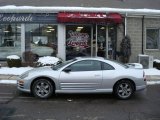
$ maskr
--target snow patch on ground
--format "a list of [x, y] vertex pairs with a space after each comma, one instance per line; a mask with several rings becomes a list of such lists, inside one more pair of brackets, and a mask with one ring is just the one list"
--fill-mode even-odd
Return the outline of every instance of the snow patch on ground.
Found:
[[155, 68], [152, 68], [148, 69], [144, 69], [145, 75], [155, 75], [160, 76], [160, 70], [159, 70]]
[[160, 84], [160, 81], [147, 81], [147, 85], [153, 85]]
[[17, 80], [0, 80], [0, 84], [17, 84]]
[[18, 67], [20, 68], [12, 67], [13, 68], [5, 67], [1, 67], [0, 70], [0, 74], [9, 75], [20, 75], [25, 72], [34, 68], [31, 67]]

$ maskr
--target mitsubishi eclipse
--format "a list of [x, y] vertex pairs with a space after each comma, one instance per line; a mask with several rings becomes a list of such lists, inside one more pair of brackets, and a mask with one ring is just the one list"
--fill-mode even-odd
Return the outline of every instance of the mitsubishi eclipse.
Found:
[[33, 69], [26, 72], [21, 75], [20, 76], [17, 82], [17, 88], [21, 91], [26, 92], [33, 93], [34, 96], [40, 98], [48, 98], [52, 96], [53, 94], [64, 93], [114, 93], [115, 96], [120, 99], [129, 99], [136, 92], [134, 91], [144, 90], [146, 87], [146, 82], [144, 73], [143, 69], [138, 69], [131, 67], [128, 66], [115, 61], [109, 60], [102, 58], [97, 57], [93, 58], [76, 58], [57, 65], [56, 66], [48, 67], [42, 67]]

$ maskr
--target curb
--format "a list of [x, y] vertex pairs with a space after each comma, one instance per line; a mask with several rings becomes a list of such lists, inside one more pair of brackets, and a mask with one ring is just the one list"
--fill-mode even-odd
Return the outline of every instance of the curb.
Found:
[[[16, 85], [17, 84], [17, 80], [0, 80], [0, 84], [5, 84]], [[147, 81], [147, 85], [159, 85], [160, 84], [160, 80], [156, 80], [152, 81]]]
[[[17, 84], [17, 80], [19, 75], [6, 75], [0, 74], [0, 84]], [[160, 75], [148, 75], [147, 77], [146, 75], [147, 85], [151, 85], [160, 84]]]
[[11, 84], [16, 85], [17, 84], [17, 80], [0, 80], [0, 84]]
[[14, 80], [18, 79], [18, 75], [0, 75], [0, 80]]
[[[17, 84], [17, 80], [0, 80], [0, 84], [7, 84], [16, 85]], [[160, 80], [158, 81], [147, 81], [147, 85], [159, 85], [160, 84]]]
[[146, 75], [147, 82], [148, 81], [155, 81], [160, 80], [160, 75], [147, 75], [149, 76]]
[[6, 75], [0, 74], [0, 84], [17, 84], [18, 75]]
[[158, 81], [147, 81], [147, 85], [159, 85], [160, 84], [160, 80]]

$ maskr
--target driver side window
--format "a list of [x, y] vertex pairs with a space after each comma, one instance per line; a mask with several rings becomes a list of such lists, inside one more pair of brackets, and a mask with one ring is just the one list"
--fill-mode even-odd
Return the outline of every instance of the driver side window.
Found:
[[72, 70], [70, 71], [96, 71], [101, 70], [101, 62], [94, 60], [82, 60], [84, 61], [80, 61], [73, 64], [68, 67]]

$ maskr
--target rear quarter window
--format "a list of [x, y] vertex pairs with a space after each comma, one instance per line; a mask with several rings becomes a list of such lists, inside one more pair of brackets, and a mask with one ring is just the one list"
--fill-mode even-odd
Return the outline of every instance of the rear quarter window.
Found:
[[102, 65], [102, 70], [115, 70], [115, 68], [111, 65], [103, 62]]

